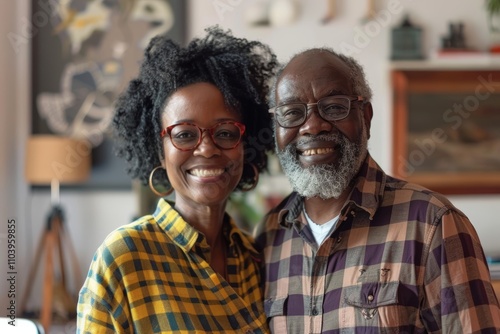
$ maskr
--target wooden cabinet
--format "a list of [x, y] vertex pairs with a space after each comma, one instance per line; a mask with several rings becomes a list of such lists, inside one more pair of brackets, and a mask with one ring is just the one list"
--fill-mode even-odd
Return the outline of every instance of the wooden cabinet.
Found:
[[422, 63], [421, 67], [409, 68], [392, 68], [393, 114], [393, 143], [392, 172], [396, 176], [445, 194], [465, 194], [500, 193], [500, 116], [500, 67], [492, 68], [470, 68], [466, 69], [427, 67]]
[[494, 289], [497, 296], [498, 301], [500, 302], [500, 280], [493, 280], [492, 283]]

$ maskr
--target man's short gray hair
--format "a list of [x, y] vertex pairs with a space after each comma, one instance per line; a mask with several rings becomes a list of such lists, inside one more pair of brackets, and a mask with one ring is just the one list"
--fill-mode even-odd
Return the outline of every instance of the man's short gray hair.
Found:
[[362, 66], [352, 57], [342, 54], [336, 52], [330, 48], [322, 47], [324, 48], [315, 48], [302, 51], [292, 56], [288, 62], [281, 65], [273, 79], [274, 80], [270, 90], [269, 103], [270, 107], [276, 106], [276, 85], [285, 67], [295, 58], [305, 53], [314, 52], [328, 52], [339, 59], [347, 65], [350, 71], [349, 77], [354, 88], [354, 94], [363, 97], [365, 102], [370, 102], [372, 98], [372, 91], [368, 83]]

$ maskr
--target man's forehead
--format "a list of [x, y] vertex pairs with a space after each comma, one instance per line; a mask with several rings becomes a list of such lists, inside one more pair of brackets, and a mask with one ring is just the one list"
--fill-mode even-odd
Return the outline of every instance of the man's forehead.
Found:
[[300, 94], [312, 94], [313, 96], [320, 97], [335, 93], [342, 93], [346, 94], [351, 92], [350, 74], [349, 69], [346, 64], [333, 55], [325, 59], [325, 57], [320, 57], [319, 61], [306, 61], [311, 58], [304, 55], [291, 61], [282, 73], [277, 83], [276, 92], [278, 100], [292, 100], [299, 97]]
[[285, 98], [289, 95], [293, 95], [303, 91], [305, 92], [309, 91], [316, 92], [319, 90], [323, 91], [342, 90], [337, 88], [339, 85], [347, 88], [348, 83], [346, 82], [345, 77], [328, 74], [324, 72], [309, 79], [304, 78], [302, 75], [287, 75], [282, 77], [278, 83], [276, 92], [281, 98]]
[[307, 70], [307, 69], [312, 67], [323, 68], [330, 67], [337, 68], [341, 68], [346, 67], [346, 63], [336, 55], [330, 52], [323, 50], [310, 50], [298, 55], [292, 59], [290, 61], [285, 67], [283, 72], [294, 72]]

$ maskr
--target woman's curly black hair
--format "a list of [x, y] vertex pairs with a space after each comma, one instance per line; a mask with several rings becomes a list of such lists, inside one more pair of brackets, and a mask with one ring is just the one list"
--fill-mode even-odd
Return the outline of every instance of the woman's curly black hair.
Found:
[[[152, 39], [145, 51], [145, 55], [138, 77], [130, 81], [128, 88], [118, 99], [113, 122], [117, 154], [128, 162], [127, 171], [133, 178], [137, 178], [146, 184], [151, 171], [160, 164], [160, 156], [164, 156], [162, 142], [160, 137], [161, 127], [160, 117], [168, 98], [179, 89], [194, 83], [207, 82], [215, 85], [221, 91], [228, 106], [239, 112], [246, 127], [244, 163], [253, 163], [261, 173], [267, 166], [267, 158], [266, 151], [271, 151], [274, 145], [270, 118], [266, 99], [269, 92], [270, 79], [275, 75], [278, 65], [276, 57], [270, 48], [262, 43], [232, 36], [230, 31], [225, 32], [217, 26], [206, 29], [207, 35], [203, 38], [193, 39], [185, 48], [164, 36], [158, 36]], [[252, 168], [244, 168], [243, 175], [237, 187], [241, 189], [252, 182], [254, 177]]]

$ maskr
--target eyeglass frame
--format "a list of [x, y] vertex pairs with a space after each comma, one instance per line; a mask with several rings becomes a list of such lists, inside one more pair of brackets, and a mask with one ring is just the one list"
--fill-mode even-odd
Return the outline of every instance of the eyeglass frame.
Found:
[[[213, 143], [216, 147], [222, 150], [228, 150], [236, 148], [241, 142], [245, 133], [246, 129], [245, 124], [235, 121], [222, 121], [209, 128], [202, 128], [195, 124], [190, 122], [183, 122], [171, 125], [163, 129], [160, 133], [160, 138], [164, 139], [168, 135], [169, 140], [175, 148], [181, 151], [190, 151], [194, 150], [199, 147], [203, 139], [203, 133], [207, 130]], [[191, 125], [195, 127], [199, 130], [199, 136], [197, 144], [193, 148], [185, 149], [177, 147], [172, 139], [171, 134], [172, 129], [180, 125]], [[223, 124], [234, 124], [240, 131], [240, 138], [234, 146], [228, 148], [224, 148], [218, 145], [213, 136], [214, 132], [213, 133], [214, 129]]]
[[[319, 107], [318, 109], [318, 113], [320, 117], [324, 120], [328, 122], [333, 122], [342, 120], [346, 118], [350, 115], [351, 111], [352, 102], [363, 102], [364, 100], [363, 96], [349, 95], [329, 95], [331, 96], [326, 96], [320, 99], [314, 103], [309, 103], [295, 102], [287, 103], [276, 106], [269, 109], [268, 112], [275, 115], [276, 121], [280, 127], [285, 128], [293, 128], [301, 126], [305, 123], [309, 116], [311, 112], [312, 108], [309, 108], [315, 105], [317, 106], [321, 101], [327, 98], [336, 97], [344, 97], [348, 99], [349, 103], [349, 109], [345, 117], [338, 119], [330, 121], [330, 120], [324, 118]], [[281, 124], [276, 116], [276, 108], [284, 106], [292, 104], [297, 105], [301, 105], [305, 106], [306, 110], [305, 116], [301, 123], [297, 125], [291, 126], [282, 126]]]

